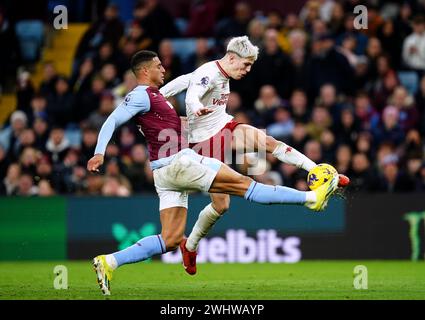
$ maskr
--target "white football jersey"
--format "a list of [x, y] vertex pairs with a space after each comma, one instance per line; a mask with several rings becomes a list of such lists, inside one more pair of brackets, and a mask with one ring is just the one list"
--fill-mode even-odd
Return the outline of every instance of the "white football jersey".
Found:
[[[182, 87], [187, 87], [186, 98], [186, 109], [189, 133], [189, 143], [196, 143], [209, 139], [219, 132], [233, 117], [226, 112], [226, 108], [228, 97], [230, 92], [229, 83], [229, 77], [221, 67], [218, 61], [214, 61], [203, 64], [191, 74], [182, 76], [177, 78], [159, 90], [166, 97], [173, 95], [181, 91]], [[212, 113], [196, 117], [195, 112], [202, 107], [207, 107], [214, 110]]]

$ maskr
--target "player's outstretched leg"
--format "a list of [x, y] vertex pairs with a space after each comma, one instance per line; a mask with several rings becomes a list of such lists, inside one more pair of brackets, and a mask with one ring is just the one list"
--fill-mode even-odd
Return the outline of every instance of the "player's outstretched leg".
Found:
[[[264, 150], [272, 155], [280, 161], [284, 163], [290, 164], [303, 169], [308, 172], [316, 166], [317, 164], [302, 153], [292, 147], [281, 141], [277, 140], [271, 136], [267, 136], [265, 132], [247, 124], [239, 124], [233, 132], [233, 137], [235, 142], [235, 146], [239, 147], [247, 145], [254, 148], [255, 151], [260, 150]], [[346, 187], [349, 183], [349, 179], [344, 175], [340, 174], [339, 187]]]
[[214, 181], [208, 192], [216, 192], [226, 193], [243, 197], [250, 201], [265, 204], [293, 204], [304, 205], [310, 209], [316, 211], [320, 211], [324, 210], [330, 197], [338, 187], [339, 177], [336, 173], [332, 179], [313, 191], [301, 191], [286, 187], [265, 185], [254, 181], [250, 178], [242, 175], [238, 173], [226, 165], [222, 165], [219, 170]]
[[155, 236], [144, 237], [133, 245], [123, 250], [111, 254], [98, 256], [93, 259], [93, 266], [96, 273], [99, 286], [104, 295], [110, 295], [110, 283], [112, 279], [112, 275], [113, 271], [122, 265], [146, 260], [154, 255], [166, 253], [166, 247], [161, 235], [153, 235]]
[[187, 209], [182, 207], [174, 207], [161, 210], [160, 218], [162, 226], [161, 234], [145, 237], [138, 241], [133, 245], [122, 250], [111, 254], [97, 256], [93, 260], [93, 266], [96, 273], [99, 286], [104, 295], [110, 295], [111, 291], [110, 284], [114, 270], [123, 265], [143, 261], [155, 255], [163, 254], [178, 247], [183, 237], [183, 233], [186, 225]]

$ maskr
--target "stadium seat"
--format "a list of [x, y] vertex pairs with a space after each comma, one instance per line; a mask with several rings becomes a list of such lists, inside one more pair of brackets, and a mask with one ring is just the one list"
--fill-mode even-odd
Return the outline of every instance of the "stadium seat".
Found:
[[414, 95], [417, 91], [419, 83], [419, 78], [417, 73], [413, 71], [400, 71], [397, 73], [400, 81], [403, 86], [407, 89], [410, 94]]
[[175, 20], [175, 24], [179, 31], [181, 35], [184, 35], [186, 32], [188, 24], [187, 20], [183, 18], [176, 18]]
[[16, 23], [15, 31], [19, 40], [20, 48], [23, 59], [28, 62], [32, 62], [36, 61], [39, 57], [41, 47], [43, 43], [44, 33], [44, 28], [43, 23], [39, 20], [23, 20]]

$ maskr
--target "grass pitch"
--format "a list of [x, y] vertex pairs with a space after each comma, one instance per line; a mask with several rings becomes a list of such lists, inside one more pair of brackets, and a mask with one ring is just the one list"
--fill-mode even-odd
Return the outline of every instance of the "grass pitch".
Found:
[[[198, 264], [198, 275], [192, 276], [187, 275], [180, 264], [164, 264], [160, 262], [141, 263], [124, 266], [115, 272], [111, 287], [112, 296], [103, 297], [98, 287], [90, 261], [52, 261], [50, 262], [0, 262], [0, 300], [11, 299], [126, 299], [165, 299], [169, 300], [182, 299], [186, 300], [197, 299], [205, 300], [224, 299], [238, 299], [280, 300], [289, 299], [338, 299], [342, 300], [361, 299], [425, 299], [425, 262], [389, 261], [305, 261], [295, 264]], [[353, 285], [354, 275], [353, 271], [356, 265], [366, 265], [368, 272], [368, 290], [356, 290]], [[56, 265], [65, 265], [68, 270], [68, 290], [54, 290], [55, 275], [52, 271]]]

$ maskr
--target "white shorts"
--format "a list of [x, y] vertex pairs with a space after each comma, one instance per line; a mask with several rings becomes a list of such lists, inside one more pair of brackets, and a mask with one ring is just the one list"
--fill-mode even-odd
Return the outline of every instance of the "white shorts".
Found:
[[177, 153], [171, 163], [153, 171], [154, 182], [160, 201], [159, 210], [174, 207], [188, 207], [188, 191], [201, 191], [208, 192], [222, 164], [219, 160], [202, 156], [198, 154], [191, 149], [184, 149]]

